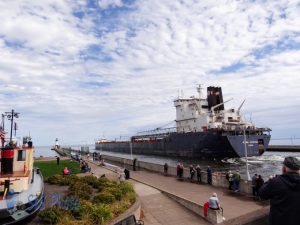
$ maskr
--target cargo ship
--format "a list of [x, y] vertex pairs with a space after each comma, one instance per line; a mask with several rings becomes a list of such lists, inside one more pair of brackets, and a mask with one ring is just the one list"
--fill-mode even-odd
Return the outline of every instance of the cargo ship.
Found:
[[271, 137], [270, 133], [272, 129], [263, 127], [256, 127], [252, 121], [248, 121], [242, 116], [240, 111], [245, 101], [245, 99], [237, 109], [232, 108], [225, 110], [225, 103], [233, 99], [224, 102], [221, 87], [207, 86], [207, 94], [206, 98], [202, 97], [202, 88], [200, 84], [197, 88], [198, 96], [192, 96], [188, 98], [180, 97], [173, 101], [176, 109], [176, 126], [167, 128], [159, 128], [146, 132], [139, 133], [133, 136], [127, 141], [112, 141], [104, 139], [97, 140], [95, 144], [95, 149], [98, 150], [139, 154], [180, 157], [217, 158], [255, 156], [262, 155], [267, 148]]
[[[0, 187], [0, 224], [16, 224], [14, 223], [22, 224], [25, 219], [31, 218], [42, 208], [44, 201], [44, 186], [43, 177], [39, 169], [33, 167], [34, 151], [33, 143], [30, 136], [24, 138], [20, 140], [13, 135], [13, 127], [15, 127], [15, 134], [16, 132], [16, 127], [14, 124], [14, 119], [18, 117], [18, 113], [13, 110], [2, 115], [2, 124], [0, 129], [1, 147]], [[4, 117], [11, 121], [11, 129], [9, 138], [5, 138]]]

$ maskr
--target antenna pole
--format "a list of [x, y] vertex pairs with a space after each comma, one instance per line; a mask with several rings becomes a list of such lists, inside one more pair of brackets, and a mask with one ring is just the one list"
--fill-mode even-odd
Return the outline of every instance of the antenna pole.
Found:
[[7, 115], [8, 120], [11, 120], [11, 126], [10, 139], [10, 143], [8, 143], [12, 146], [13, 145], [12, 140], [13, 125], [13, 121], [14, 117], [17, 118], [18, 118], [19, 113], [15, 112], [13, 108], [11, 112], [5, 112], [6, 117]]
[[12, 114], [11, 119], [11, 127], [10, 140], [11, 145], [12, 143], [12, 139], [13, 125], [14, 111], [12, 108], [11, 116]]
[[2, 128], [4, 132], [5, 127], [3, 126], [5, 126], [4, 117], [5, 119], [5, 114], [2, 114]]

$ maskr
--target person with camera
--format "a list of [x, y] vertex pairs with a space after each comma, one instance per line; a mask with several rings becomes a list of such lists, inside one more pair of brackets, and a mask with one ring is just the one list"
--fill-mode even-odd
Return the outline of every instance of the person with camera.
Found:
[[275, 176], [271, 176], [268, 182], [265, 183], [260, 189], [258, 194], [260, 198], [265, 199], [270, 199], [269, 225], [299, 225], [300, 217], [300, 209], [299, 205], [300, 201], [300, 161], [295, 157], [286, 157], [283, 162], [282, 171], [282, 175]]

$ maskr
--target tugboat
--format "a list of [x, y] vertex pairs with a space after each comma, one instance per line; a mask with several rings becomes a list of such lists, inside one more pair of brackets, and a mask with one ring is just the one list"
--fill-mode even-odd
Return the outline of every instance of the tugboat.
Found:
[[[23, 142], [19, 143], [17, 138], [13, 134], [13, 129], [16, 136], [16, 123], [14, 123], [14, 118], [19, 118], [19, 114], [13, 110], [2, 115], [2, 124], [0, 132], [0, 136], [2, 144], [1, 149], [1, 159], [0, 182], [0, 224], [14, 224], [30, 217], [36, 214], [44, 203], [44, 186], [43, 177], [39, 169], [33, 167], [34, 149], [31, 137], [23, 137]], [[10, 139], [5, 139], [4, 122], [5, 116], [11, 122]]]

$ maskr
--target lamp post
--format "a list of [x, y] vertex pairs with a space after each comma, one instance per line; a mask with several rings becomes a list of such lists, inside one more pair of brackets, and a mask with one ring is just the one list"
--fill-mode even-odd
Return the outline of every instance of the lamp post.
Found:
[[132, 142], [132, 138], [130, 137], [128, 136], [120, 136], [120, 140], [122, 137], [127, 137], [128, 138], [129, 137], [130, 139], [129, 143], [130, 153], [130, 159], [132, 160], [133, 159], [132, 154], [133, 149]]
[[243, 130], [244, 140], [244, 148], [245, 152], [246, 164], [246, 168], [247, 180], [249, 181], [251, 180], [248, 166], [247, 150], [247, 144], [245, 130], [245, 126]]
[[132, 139], [130, 137], [130, 159], [132, 160], [133, 159], [132, 156]]

